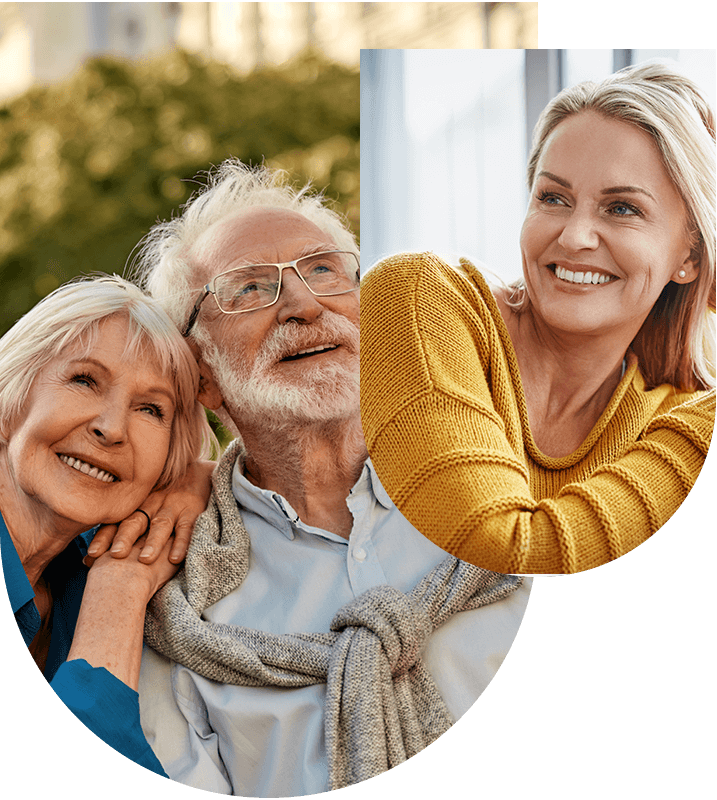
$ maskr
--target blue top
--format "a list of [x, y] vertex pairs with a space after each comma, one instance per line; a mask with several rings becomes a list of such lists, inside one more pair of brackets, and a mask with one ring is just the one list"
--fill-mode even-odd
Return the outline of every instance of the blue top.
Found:
[[[139, 695], [104, 668], [93, 668], [84, 660], [66, 661], [77, 621], [88, 570], [82, 562], [96, 529], [92, 529], [77, 537], [49, 566], [45, 573], [50, 585], [53, 599], [50, 647], [44, 675], [60, 698], [76, 716], [100, 738], [116, 750], [137, 763], [165, 777], [165, 773], [145, 738], [140, 725]], [[26, 645], [30, 645], [40, 628], [41, 619], [34, 601], [35, 595], [3, 518], [0, 513], [0, 548], [3, 572], [13, 613]]]

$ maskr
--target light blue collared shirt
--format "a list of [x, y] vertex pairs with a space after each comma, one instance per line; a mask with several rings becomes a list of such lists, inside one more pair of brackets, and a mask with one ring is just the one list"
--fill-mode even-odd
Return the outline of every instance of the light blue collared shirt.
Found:
[[[251, 542], [249, 572], [239, 588], [206, 610], [205, 616], [212, 621], [280, 633], [327, 631], [337, 610], [372, 586], [388, 584], [408, 593], [446, 554], [415, 530], [390, 501], [369, 460], [346, 501], [355, 521], [349, 539], [303, 523], [284, 497], [251, 484], [235, 464], [233, 486]], [[318, 793], [328, 789], [323, 722], [325, 684], [291, 689], [224, 685], [206, 679], [145, 647], [140, 684], [142, 728], [169, 777], [200, 789], [243, 796], [285, 796]], [[496, 604], [455, 615], [431, 635], [422, 656], [452, 714], [458, 718], [472, 705], [496, 672], [514, 639], [528, 600], [529, 580], [519, 590]]]

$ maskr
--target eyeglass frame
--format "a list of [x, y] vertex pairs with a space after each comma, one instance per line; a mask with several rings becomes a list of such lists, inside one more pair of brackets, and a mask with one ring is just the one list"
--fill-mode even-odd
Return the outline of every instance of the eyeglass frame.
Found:
[[[351, 251], [332, 250], [334, 251], [320, 251], [316, 253], [309, 253], [292, 261], [281, 263], [248, 264], [228, 270], [213, 277], [204, 287], [203, 293], [195, 302], [187, 322], [182, 332], [182, 336], [186, 338], [196, 323], [201, 305], [209, 294], [213, 295], [219, 311], [224, 314], [239, 314], [248, 313], [270, 307], [278, 302], [281, 294], [284, 269], [293, 269], [305, 286], [314, 296], [323, 297], [344, 295], [358, 290], [360, 286], [338, 292], [324, 293], [317, 293], [309, 285], [298, 269], [298, 262], [304, 259], [318, 256], [341, 253], [353, 256], [356, 260], [358, 269], [360, 266], [358, 256]], [[215, 281], [231, 273], [259, 266], [271, 266], [279, 269], [279, 278], [277, 284], [277, 291], [275, 299], [270, 303], [254, 308], [226, 311], [222, 309], [216, 296]], [[357, 268], [357, 278], [359, 273]]]

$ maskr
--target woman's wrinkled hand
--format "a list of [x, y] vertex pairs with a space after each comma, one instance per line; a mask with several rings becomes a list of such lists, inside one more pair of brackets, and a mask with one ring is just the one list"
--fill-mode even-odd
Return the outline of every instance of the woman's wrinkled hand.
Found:
[[185, 558], [196, 518], [206, 509], [211, 489], [211, 475], [217, 463], [210, 461], [197, 461], [190, 465], [184, 478], [169, 489], [152, 492], [140, 507], [151, 520], [149, 527], [145, 514], [135, 511], [121, 523], [101, 526], [89, 546], [85, 564], [91, 567], [93, 562], [109, 550], [111, 556], [116, 559], [123, 559], [129, 556], [138, 540], [143, 537], [143, 545], [137, 557], [142, 564], [153, 564], [173, 536], [168, 560], [175, 564], [181, 563]]
[[169, 560], [173, 544], [171, 540], [167, 541], [150, 563], [142, 558], [148, 537], [142, 536], [133, 544], [128, 555], [122, 559], [114, 558], [109, 551], [93, 559], [88, 578], [88, 583], [110, 586], [122, 586], [124, 591], [130, 591], [144, 594], [145, 603], [178, 572], [180, 565]]

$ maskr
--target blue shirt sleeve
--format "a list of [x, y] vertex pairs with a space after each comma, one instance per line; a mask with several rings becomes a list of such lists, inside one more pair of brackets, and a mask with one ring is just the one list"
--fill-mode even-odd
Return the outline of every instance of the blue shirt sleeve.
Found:
[[138, 764], [164, 777], [168, 777], [146, 740], [140, 724], [139, 695], [104, 668], [93, 668], [83, 659], [66, 662], [60, 667], [51, 682], [51, 686], [68, 708], [97, 736], [120, 753]]

